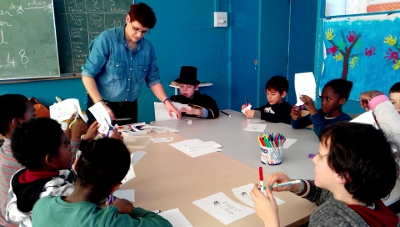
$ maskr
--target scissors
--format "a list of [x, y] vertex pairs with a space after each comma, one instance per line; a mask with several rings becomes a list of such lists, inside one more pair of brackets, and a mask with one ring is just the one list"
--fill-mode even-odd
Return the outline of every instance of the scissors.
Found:
[[109, 194], [108, 201], [108, 206], [109, 206], [115, 202], [116, 198], [116, 197], [111, 194], [110, 196]]
[[109, 129], [107, 133], [106, 137], [109, 137], [110, 131], [113, 131], [114, 129], [114, 127], [108, 122], [106, 118], [104, 118], [104, 119], [107, 124], [109, 128], [107, 129]]

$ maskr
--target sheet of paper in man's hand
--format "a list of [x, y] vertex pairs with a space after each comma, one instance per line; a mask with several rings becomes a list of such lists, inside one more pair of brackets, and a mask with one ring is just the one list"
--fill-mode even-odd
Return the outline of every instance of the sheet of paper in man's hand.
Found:
[[300, 106], [304, 104], [303, 103], [300, 99], [301, 95], [306, 95], [310, 97], [314, 102], [316, 98], [316, 85], [315, 78], [312, 72], [306, 72], [304, 73], [296, 73], [295, 76], [295, 89], [297, 100], [296, 106]]
[[105, 134], [106, 136], [109, 130], [110, 130], [111, 120], [111, 119], [107, 111], [101, 102], [97, 102], [97, 103], [90, 107], [89, 110], [93, 115], [97, 121], [100, 125], [98, 132], [101, 134]]
[[134, 171], [134, 167], [139, 161], [146, 153], [145, 151], [137, 151], [131, 154], [131, 164], [127, 174], [123, 180], [121, 181], [123, 184], [128, 181], [132, 179], [136, 176]]

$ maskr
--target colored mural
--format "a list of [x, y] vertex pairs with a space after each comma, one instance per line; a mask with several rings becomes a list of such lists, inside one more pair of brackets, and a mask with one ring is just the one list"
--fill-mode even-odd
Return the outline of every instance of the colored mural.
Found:
[[387, 93], [390, 87], [396, 82], [400, 81], [400, 62], [399, 58], [400, 46], [396, 39], [400, 36], [400, 20], [399, 15], [389, 15], [385, 14], [355, 18], [347, 18], [324, 20], [324, 27], [325, 35], [324, 39], [325, 51], [324, 67], [320, 82], [320, 89], [329, 81], [335, 78], [342, 78], [352, 81], [354, 85], [349, 99], [354, 100], [358, 100], [360, 93], [367, 90], [377, 89]]

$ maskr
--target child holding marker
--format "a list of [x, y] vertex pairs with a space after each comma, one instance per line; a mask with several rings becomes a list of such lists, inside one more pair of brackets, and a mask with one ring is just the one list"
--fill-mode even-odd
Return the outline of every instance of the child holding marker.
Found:
[[[290, 124], [291, 119], [290, 115], [291, 109], [291, 105], [287, 102], [282, 99], [286, 97], [289, 88], [289, 84], [287, 79], [282, 76], [277, 75], [270, 78], [267, 82], [265, 87], [266, 97], [268, 102], [267, 104], [256, 109], [252, 109], [246, 110], [245, 114], [247, 118], [256, 118], [264, 120], [270, 122], [281, 122], [285, 123]], [[248, 103], [242, 105], [242, 110], [247, 107]]]
[[[387, 197], [396, 184], [396, 180], [399, 173], [399, 167], [395, 161], [390, 144], [381, 130], [377, 130], [371, 125], [345, 122], [328, 125], [321, 133], [320, 138], [319, 152], [313, 159], [315, 166], [315, 180], [302, 180], [290, 183], [291, 179], [282, 172], [269, 175], [267, 184], [273, 186], [272, 190], [267, 186], [266, 191], [266, 196], [255, 186], [251, 192], [254, 203], [255, 210], [266, 226], [279, 226], [278, 208], [271, 191], [290, 191], [317, 204], [319, 207], [314, 210], [310, 217], [309, 226], [352, 226], [356, 227], [377, 226], [397, 226], [399, 218], [384, 205], [381, 199]], [[287, 183], [280, 185], [275, 184]]]
[[317, 110], [314, 104], [312, 99], [308, 96], [304, 95], [299, 98], [303, 101], [304, 105], [310, 113], [309, 115], [302, 117], [301, 114], [301, 110], [296, 105], [292, 107], [291, 114], [292, 117], [291, 124], [294, 129], [306, 128], [309, 125], [313, 124], [314, 133], [318, 136], [322, 130], [326, 126], [333, 123], [341, 121], [347, 121], [352, 120], [350, 116], [342, 111], [342, 106], [345, 104], [349, 97], [353, 84], [351, 81], [347, 81], [343, 79], [335, 79], [330, 81], [324, 86], [321, 97], [321, 109]]

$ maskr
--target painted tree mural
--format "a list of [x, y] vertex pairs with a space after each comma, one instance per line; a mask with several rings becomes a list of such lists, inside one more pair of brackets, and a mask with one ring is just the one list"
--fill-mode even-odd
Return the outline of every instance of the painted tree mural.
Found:
[[327, 19], [323, 21], [323, 34], [322, 38], [324, 43], [324, 57], [320, 82], [320, 87], [322, 87], [329, 81], [336, 78], [342, 78], [354, 82], [353, 89], [350, 95], [350, 100], [358, 100], [360, 92], [371, 90], [380, 90], [386, 93], [393, 84], [400, 81], [400, 44], [396, 41], [400, 34], [400, 13], [388, 15], [377, 15], [343, 18]]

